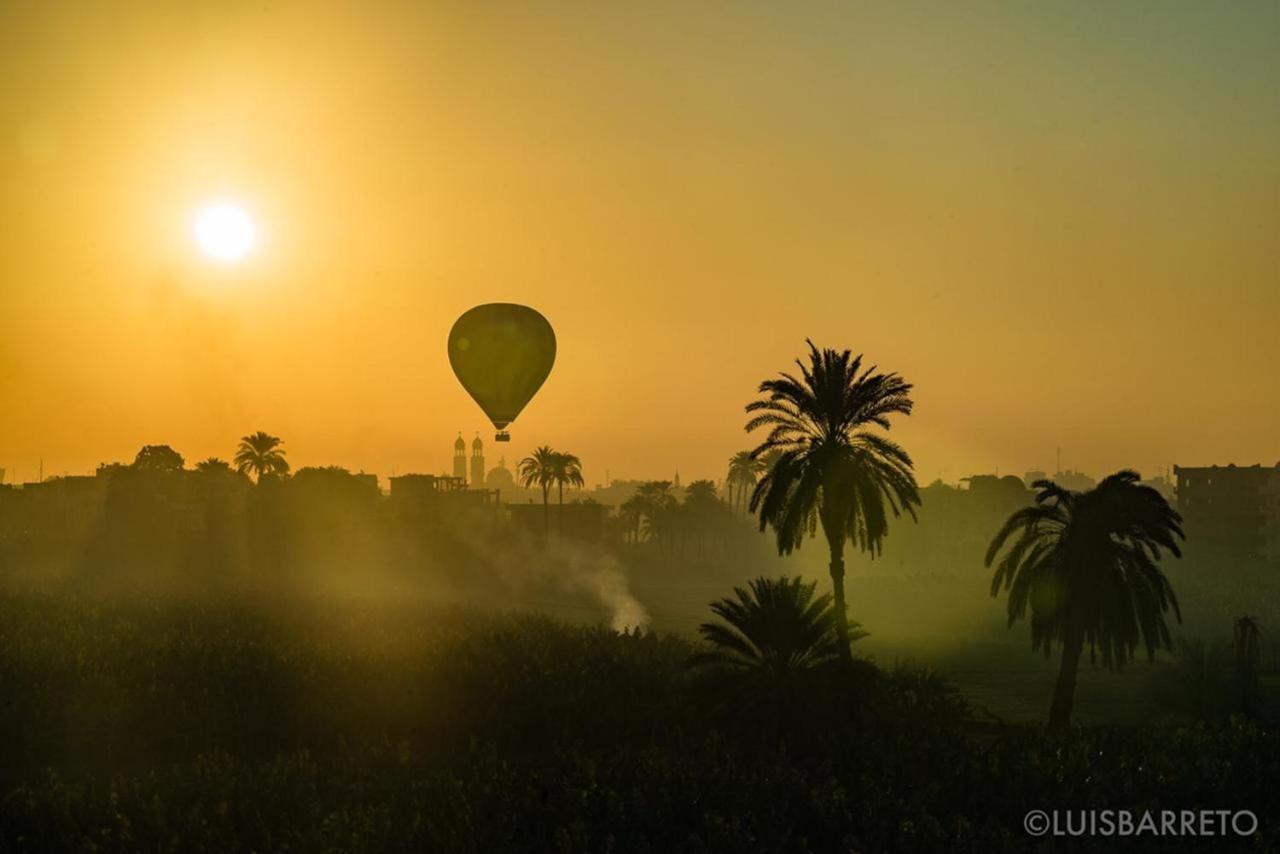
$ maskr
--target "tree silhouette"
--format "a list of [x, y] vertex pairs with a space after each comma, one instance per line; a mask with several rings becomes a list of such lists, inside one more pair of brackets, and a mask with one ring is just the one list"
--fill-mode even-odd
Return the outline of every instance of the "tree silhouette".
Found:
[[623, 523], [625, 532], [630, 533], [633, 544], [639, 544], [641, 527], [644, 518], [645, 502], [643, 497], [638, 493], [633, 495], [619, 506], [619, 516]]
[[280, 438], [259, 431], [241, 439], [234, 460], [237, 470], [241, 473], [253, 473], [257, 482], [261, 483], [264, 478], [286, 475], [290, 469]]
[[564, 487], [568, 485], [581, 488], [585, 483], [581, 468], [581, 461], [577, 456], [569, 453], [555, 452], [552, 459], [551, 478], [556, 485], [558, 492], [558, 509], [559, 533], [563, 537], [563, 495]]
[[535, 449], [531, 455], [521, 460], [517, 467], [518, 478], [523, 488], [530, 488], [535, 484], [541, 489], [544, 508], [544, 535], [549, 529], [549, 489], [556, 480], [556, 474], [561, 466], [560, 455], [548, 446], [544, 445]]
[[1247, 716], [1254, 717], [1258, 714], [1260, 702], [1259, 674], [1261, 658], [1261, 633], [1257, 619], [1251, 616], [1245, 615], [1235, 620], [1233, 627], [1233, 644], [1235, 653], [1237, 677], [1239, 683], [1241, 711]]
[[211, 457], [197, 463], [196, 470], [203, 473], [223, 473], [230, 474], [233, 470], [230, 464], [223, 460], [215, 457]]
[[726, 483], [729, 487], [731, 503], [735, 509], [745, 509], [748, 492], [756, 485], [761, 474], [767, 470], [764, 461], [754, 457], [749, 449], [735, 453], [730, 459]]
[[757, 460], [777, 451], [770, 467], [751, 494], [750, 510], [759, 515], [761, 531], [768, 525], [775, 530], [779, 552], [786, 555], [800, 546], [806, 534], [814, 535], [820, 522], [829, 548], [837, 630], [846, 655], [850, 654], [844, 587], [844, 545], [848, 539], [875, 557], [889, 528], [886, 504], [896, 518], [904, 510], [915, 518], [914, 506], [920, 503], [910, 457], [903, 448], [868, 428], [889, 429], [892, 414], [909, 415], [912, 409], [911, 386], [895, 373], [877, 373], [875, 366], [863, 370], [861, 356], [852, 357], [850, 351], [820, 350], [809, 340], [809, 364], [797, 360], [801, 377], [783, 373], [779, 379], [764, 381], [758, 389], [764, 397], [747, 405], [747, 432], [769, 426], [769, 436], [751, 452]]
[[684, 530], [696, 538], [701, 553], [705, 556], [708, 538], [723, 520], [727, 506], [720, 498], [715, 482], [705, 479], [693, 480], [686, 486], [684, 500], [680, 507]]
[[[814, 597], [816, 583], [785, 577], [776, 579], [756, 578], [746, 588], [734, 587], [734, 597], [719, 600], [710, 607], [719, 620], [701, 624], [699, 631], [710, 648], [689, 658], [688, 665], [700, 674], [700, 685], [708, 690], [715, 703], [745, 713], [766, 730], [776, 727], [779, 737], [803, 714], [812, 715], [813, 709], [807, 702], [814, 690], [833, 680], [832, 668], [844, 662], [847, 648], [840, 641], [831, 594]], [[853, 637], [865, 637], [865, 632], [853, 631]]]
[[1181, 518], [1155, 489], [1140, 484], [1138, 473], [1126, 470], [1112, 474], [1091, 490], [1076, 493], [1045, 480], [1035, 482], [1035, 504], [1014, 512], [992, 540], [985, 559], [989, 568], [1012, 537], [1012, 543], [996, 566], [991, 586], [991, 596], [1008, 591], [1008, 625], [1024, 617], [1030, 604], [1032, 647], [1049, 656], [1055, 643], [1062, 645], [1062, 658], [1050, 712], [1050, 725], [1060, 727], [1070, 723], [1079, 661], [1085, 643], [1089, 644], [1092, 661], [1100, 649], [1103, 666], [1119, 668], [1133, 656], [1137, 643], [1142, 640], [1151, 659], [1157, 647], [1171, 647], [1164, 614], [1170, 607], [1181, 622], [1179, 606], [1170, 584], [1157, 565], [1164, 549], [1180, 557], [1175, 537], [1182, 539]]
[[642, 527], [646, 537], [657, 541], [660, 548], [664, 551], [669, 547], [674, 531], [674, 511], [678, 503], [671, 491], [672, 481], [649, 481], [641, 484], [637, 489], [636, 497], [639, 501], [642, 515]]
[[183, 471], [184, 461], [182, 456], [168, 445], [148, 445], [141, 448], [135, 458], [132, 467], [135, 471], [146, 472], [171, 473]]

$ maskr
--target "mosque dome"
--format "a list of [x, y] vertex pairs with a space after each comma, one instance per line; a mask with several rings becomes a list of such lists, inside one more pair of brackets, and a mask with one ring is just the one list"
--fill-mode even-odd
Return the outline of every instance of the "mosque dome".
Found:
[[460, 432], [454, 444], [455, 450], [465, 450], [466, 444]]
[[505, 466], [505, 458], [503, 458], [497, 467], [490, 469], [485, 479], [485, 487], [489, 489], [514, 489], [516, 484], [514, 477], [510, 470]]

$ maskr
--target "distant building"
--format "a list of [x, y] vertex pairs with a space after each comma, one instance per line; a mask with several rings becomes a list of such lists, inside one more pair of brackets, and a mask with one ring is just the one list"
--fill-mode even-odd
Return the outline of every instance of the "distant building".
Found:
[[472, 452], [470, 466], [470, 485], [475, 488], [483, 488], [486, 484], [486, 474], [485, 461], [482, 441], [478, 433], [472, 443]]
[[[1033, 494], [1018, 476], [986, 474], [963, 478], [960, 487], [937, 481], [920, 489], [921, 506], [916, 509], [917, 523], [904, 518], [891, 523], [883, 554], [872, 565], [910, 573], [962, 573], [985, 572], [984, 557], [992, 538], [1012, 513], [1032, 503]], [[869, 560], [860, 554], [851, 558], [856, 561]]]
[[1177, 483], [1177, 508], [1183, 518], [1188, 540], [1188, 555], [1223, 563], [1247, 562], [1280, 556], [1280, 482], [1280, 464], [1270, 467], [1255, 465], [1244, 467], [1232, 464], [1225, 466], [1195, 467], [1173, 467]]
[[1023, 482], [1028, 489], [1033, 489], [1036, 482], [1050, 479], [1048, 474], [1041, 470], [1027, 471], [1023, 477]]
[[505, 457], [501, 457], [498, 466], [489, 470], [483, 481], [486, 489], [504, 492], [509, 496], [516, 489], [516, 483], [513, 474], [506, 466]]
[[962, 478], [962, 482], [967, 484], [967, 492], [975, 497], [999, 503], [1006, 502], [1013, 506], [1024, 504], [1028, 501], [1027, 487], [1021, 478], [1011, 475], [1002, 476], [994, 475], [975, 475]]
[[463, 477], [453, 476], [418, 474], [406, 474], [389, 478], [390, 488], [390, 499], [395, 500], [426, 500], [447, 496], [464, 494], [468, 492], [465, 472]]
[[1082, 492], [1092, 489], [1097, 485], [1097, 481], [1092, 477], [1080, 471], [1067, 470], [1058, 472], [1050, 479], [1062, 488], [1077, 492]]
[[467, 478], [466, 444], [460, 432], [454, 444], [453, 467], [453, 478], [461, 480], [465, 485]]

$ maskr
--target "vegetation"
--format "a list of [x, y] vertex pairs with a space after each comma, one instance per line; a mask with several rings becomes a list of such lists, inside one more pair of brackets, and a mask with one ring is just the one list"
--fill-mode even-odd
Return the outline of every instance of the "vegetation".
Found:
[[[1271, 782], [1280, 771], [1277, 734], [1249, 723], [1133, 728], [1072, 728], [1056, 734], [1035, 728], [977, 726], [946, 681], [920, 669], [862, 670], [837, 692], [818, 680], [794, 687], [794, 703], [806, 713], [777, 740], [760, 738], [761, 708], [736, 721], [704, 712], [700, 679], [684, 663], [701, 650], [678, 638], [566, 625], [544, 618], [428, 608], [417, 602], [346, 605], [301, 599], [98, 600], [61, 593], [0, 596], [0, 668], [10, 701], [0, 705], [1, 838], [6, 851], [194, 851], [307, 850], [590, 851], [1027, 851], [1021, 816], [1031, 809], [1230, 807], [1275, 816], [1280, 798]], [[1167, 851], [1168, 839], [1134, 838], [1125, 850]], [[1280, 838], [1264, 819], [1255, 848], [1268, 851]], [[1112, 839], [1081, 840], [1072, 850], [1108, 850]]]
[[[1264, 690], [1262, 635], [1255, 617], [1236, 618], [1231, 642], [1181, 638], [1174, 661], [1143, 683], [1162, 716], [1135, 727], [1069, 726], [1083, 644], [1118, 669], [1143, 642], [1150, 657], [1173, 644], [1164, 613], [1182, 614], [1158, 562], [1182, 537], [1179, 516], [1132, 472], [1119, 472], [1083, 494], [1041, 481], [1031, 507], [1022, 489], [991, 477], [986, 531], [1017, 506], [988, 546], [992, 596], [1008, 591], [1008, 626], [1030, 614], [1033, 648], [1062, 650], [1048, 729], [1011, 725], [986, 707], [977, 716], [949, 679], [922, 665], [882, 669], [850, 648], [867, 634], [845, 611], [844, 544], [851, 539], [869, 560], [878, 556], [891, 518], [920, 504], [908, 454], [874, 430], [911, 411], [910, 385], [851, 356], [812, 346], [800, 376], [765, 382], [747, 428], [771, 427], [758, 448], [732, 458], [726, 501], [713, 481], [641, 483], [611, 523], [615, 546], [582, 542], [560, 550], [518, 535], [490, 513], [383, 499], [373, 478], [335, 466], [305, 467], [291, 475], [278, 437], [245, 436], [232, 466], [213, 457], [189, 470], [168, 445], [144, 446], [131, 465], [103, 465], [100, 478], [66, 485], [100, 497], [101, 515], [32, 528], [29, 514], [61, 512], [71, 491], [22, 491], [18, 515], [0, 528], [0, 590], [0, 620], [0, 729], [13, 737], [0, 741], [0, 850], [874, 850], [1026, 850], [1021, 818], [1030, 809], [1221, 807], [1275, 814], [1280, 803], [1266, 784], [1280, 768], [1280, 752]], [[481, 611], [492, 601], [572, 613], [631, 627], [649, 618], [626, 585], [712, 579], [705, 562], [715, 553], [730, 567], [697, 645], [678, 636], [562, 623], [551, 618]], [[821, 528], [828, 543], [831, 594], [799, 577], [743, 577], [761, 568], [740, 545], [756, 542], [770, 563]], [[875, 592], [886, 576], [852, 576], [860, 603], [880, 596], [880, 625], [895, 631], [919, 591], [971, 590], [991, 611], [983, 590], [961, 575], [896, 578], [917, 588]], [[553, 483], [563, 519], [563, 488], [583, 485], [580, 460], [544, 445], [519, 464], [522, 484], [541, 487], [545, 526]], [[34, 592], [12, 573], [48, 546], [48, 529], [76, 562], [77, 572]], [[753, 483], [748, 507], [776, 534], [777, 552], [733, 506]], [[1266, 826], [1252, 842], [1262, 851], [1280, 842]], [[1130, 850], [1163, 850], [1159, 838], [1138, 841]]]
[[863, 370], [862, 356], [852, 357], [851, 351], [821, 350], [811, 342], [808, 365], [798, 360], [800, 378], [786, 373], [759, 386], [763, 398], [748, 404], [747, 432], [768, 426], [769, 434], [751, 454], [757, 459], [772, 451], [778, 454], [753, 491], [749, 509], [759, 514], [760, 528], [773, 527], [780, 553], [790, 553], [821, 525], [829, 550], [837, 630], [842, 651], [848, 657], [850, 640], [844, 588], [844, 545], [849, 539], [874, 556], [888, 532], [888, 508], [895, 517], [905, 510], [914, 517], [919, 498], [910, 457], [903, 448], [869, 428], [889, 429], [892, 414], [909, 415], [912, 409], [911, 386], [895, 373], [879, 373], [874, 366]]
[[237, 471], [243, 474], [252, 473], [258, 482], [262, 482], [264, 478], [282, 476], [288, 473], [289, 467], [281, 439], [261, 431], [241, 438], [234, 460]]
[[763, 473], [767, 470], [765, 462], [755, 457], [749, 449], [735, 453], [730, 459], [726, 481], [726, 486], [729, 493], [731, 506], [736, 510], [746, 510], [748, 497]]
[[1107, 477], [1093, 489], [1080, 494], [1041, 480], [1034, 505], [1015, 511], [991, 542], [985, 562], [990, 566], [1008, 543], [1012, 543], [997, 564], [991, 587], [992, 596], [1008, 591], [1008, 625], [1025, 618], [1030, 606], [1032, 646], [1049, 657], [1055, 645], [1062, 645], [1062, 658], [1050, 712], [1050, 724], [1061, 728], [1070, 722], [1080, 656], [1088, 643], [1092, 660], [1099, 651], [1104, 667], [1122, 667], [1142, 641], [1153, 660], [1157, 647], [1170, 648], [1173, 643], [1163, 614], [1170, 609], [1181, 619], [1176, 596], [1157, 564], [1164, 550], [1180, 556], [1176, 540], [1183, 536], [1178, 515], [1155, 489], [1140, 484], [1137, 472], [1122, 471]]
[[519, 462], [517, 471], [519, 483], [526, 488], [537, 486], [541, 489], [544, 512], [544, 532], [549, 529], [549, 490], [556, 481], [558, 472], [562, 470], [562, 457], [546, 444], [535, 449], [533, 453]]

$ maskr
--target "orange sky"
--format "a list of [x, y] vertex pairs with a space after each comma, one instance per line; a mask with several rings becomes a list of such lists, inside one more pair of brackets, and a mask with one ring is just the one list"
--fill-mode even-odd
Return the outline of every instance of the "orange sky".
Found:
[[[91, 470], [99, 461], [129, 459], [142, 443], [169, 442], [189, 459], [231, 455], [237, 436], [261, 428], [284, 436], [294, 465], [335, 463], [381, 473], [443, 469], [456, 431], [492, 433], [450, 373], [443, 342], [454, 317], [477, 302], [518, 301], [538, 307], [558, 330], [561, 357], [547, 385], [514, 426], [509, 460], [543, 441], [581, 454], [591, 483], [612, 477], [720, 476], [728, 454], [744, 446], [742, 407], [758, 382], [802, 352], [804, 338], [858, 350], [917, 384], [917, 414], [894, 431], [916, 456], [922, 480], [1051, 467], [1060, 444], [1065, 465], [1087, 469], [1280, 460], [1280, 97], [1280, 4], [1214, 4], [788, 4], [476, 4], [48, 3], [11, 0], [0, 5], [0, 463], [19, 477]], [[257, 253], [240, 266], [217, 267], [194, 250], [188, 223], [200, 203], [225, 196], [242, 200], [264, 231]]]

